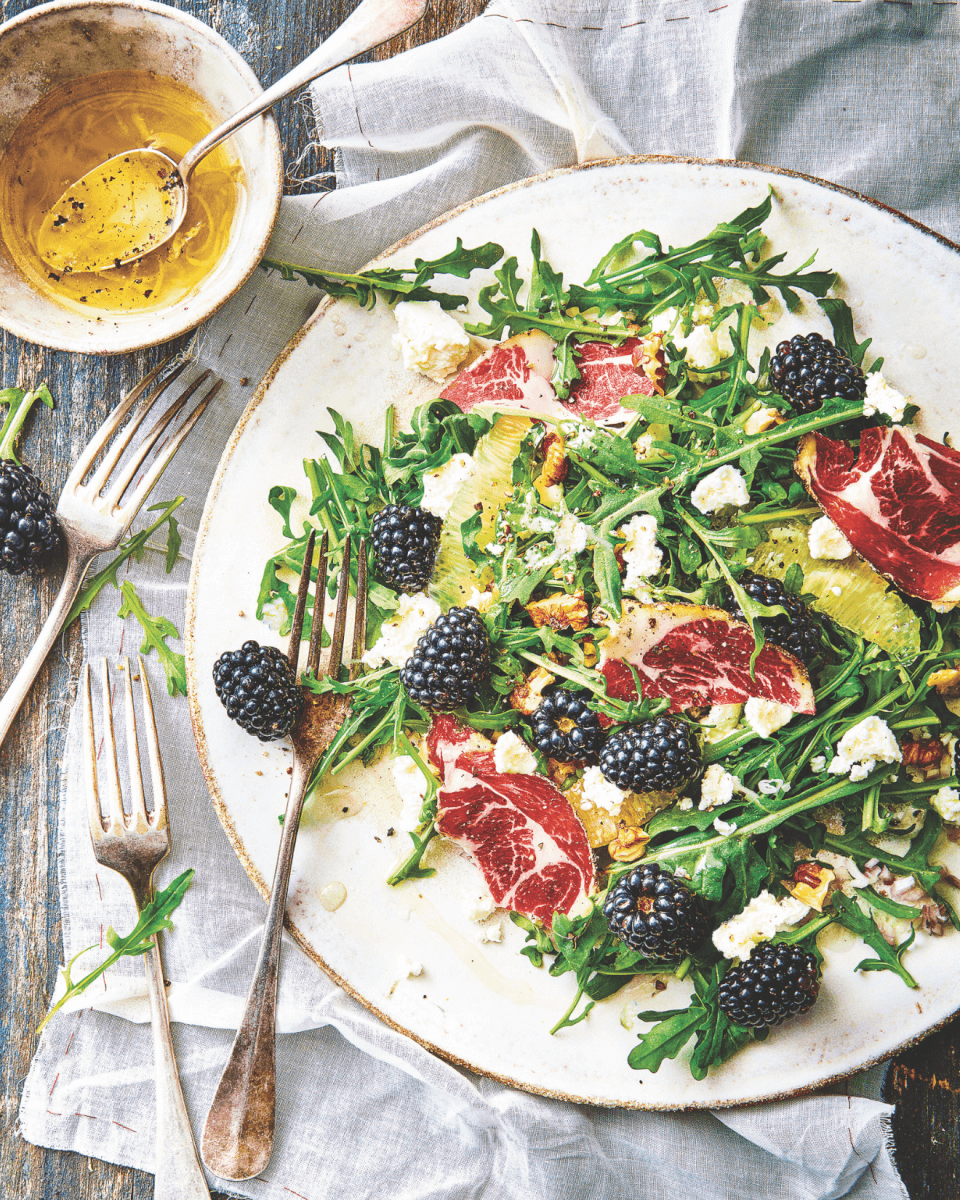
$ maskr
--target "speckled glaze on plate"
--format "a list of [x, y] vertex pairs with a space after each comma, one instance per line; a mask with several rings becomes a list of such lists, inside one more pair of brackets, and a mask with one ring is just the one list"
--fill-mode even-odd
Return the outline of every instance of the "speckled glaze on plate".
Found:
[[[369, 770], [347, 769], [304, 814], [287, 909], [292, 933], [313, 959], [371, 1011], [445, 1058], [518, 1087], [572, 1101], [641, 1108], [703, 1107], [752, 1102], [808, 1090], [869, 1065], [928, 1032], [956, 1011], [960, 934], [926, 940], [910, 951], [910, 969], [922, 985], [913, 992], [891, 973], [855, 973], [864, 946], [844, 931], [831, 928], [820, 939], [826, 958], [825, 982], [817, 1006], [697, 1083], [690, 1077], [683, 1055], [654, 1074], [633, 1072], [625, 1062], [641, 1026], [627, 1027], [631, 1000], [644, 1009], [682, 1006], [690, 985], [674, 981], [660, 994], [642, 979], [596, 1006], [586, 1021], [551, 1038], [548, 1032], [575, 994], [571, 975], [553, 979], [517, 954], [523, 936], [502, 913], [480, 926], [469, 917], [484, 890], [477, 870], [448, 843], [429, 860], [437, 876], [391, 889], [384, 882], [408, 843], [396, 829], [401, 804], [386, 763]], [[838, 269], [861, 337], [871, 335], [890, 382], [923, 404], [923, 428], [934, 435], [949, 429], [960, 351], [953, 328], [960, 305], [960, 247], [864, 197], [803, 176], [737, 163], [635, 157], [550, 173], [481, 197], [411, 235], [376, 261], [406, 264], [446, 252], [460, 235], [468, 246], [495, 239], [529, 272], [531, 226], [539, 229], [545, 257], [569, 279], [581, 280], [604, 251], [630, 231], [647, 227], [677, 246], [762, 200], [772, 185], [777, 202], [765, 230], [795, 269], [816, 249], [818, 267]], [[306, 490], [300, 460], [323, 452], [316, 429], [330, 426], [326, 406], [337, 408], [367, 440], [380, 444], [384, 406], [392, 401], [403, 418], [440, 388], [404, 369], [391, 340], [396, 326], [387, 305], [368, 313], [347, 302], [326, 301], [289, 345], [258, 389], [223, 455], [202, 520], [189, 592], [186, 639], [191, 712], [202, 766], [222, 824], [252, 881], [265, 896], [277, 849], [289, 752], [283, 745], [261, 746], [228, 720], [215, 695], [209, 671], [217, 655], [251, 637], [281, 644], [253, 615], [264, 560], [282, 543], [279, 518], [266, 502], [271, 485], [285, 484]], [[820, 310], [811, 304], [783, 318], [769, 341], [814, 328], [831, 332]], [[489, 275], [449, 283], [474, 299]], [[503, 928], [501, 944], [481, 943], [480, 931], [491, 924]], [[346, 889], [346, 899], [332, 912], [326, 904], [334, 883]], [[946, 840], [937, 853], [957, 871], [960, 857]], [[419, 976], [404, 971], [406, 959], [423, 966]]]

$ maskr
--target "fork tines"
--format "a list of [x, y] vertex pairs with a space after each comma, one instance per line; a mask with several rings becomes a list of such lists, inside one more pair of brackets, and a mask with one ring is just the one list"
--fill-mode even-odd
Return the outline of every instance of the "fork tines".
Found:
[[[352, 549], [352, 536], [347, 534], [343, 544], [342, 561], [337, 590], [337, 602], [327, 675], [337, 679], [341, 670], [350, 585]], [[321, 540], [310, 642], [304, 671], [317, 674], [320, 654], [328, 568], [328, 533], [324, 532]], [[359, 669], [359, 660], [365, 647], [367, 595], [367, 559], [365, 538], [360, 537], [358, 551], [356, 603], [354, 614], [353, 645], [348, 678], [354, 679]], [[312, 530], [306, 546], [288, 647], [288, 660], [295, 671], [298, 663], [302, 630], [312, 571], [316, 534]]]
[[97, 762], [98, 754], [94, 728], [90, 665], [84, 665], [82, 678], [84, 755], [88, 788], [90, 829], [95, 845], [103, 838], [120, 838], [127, 834], [165, 831], [167, 824], [166, 792], [152, 701], [143, 660], [138, 656], [144, 730], [151, 774], [152, 809], [147, 810], [140, 764], [130, 659], [125, 657], [122, 670], [125, 676], [124, 701], [130, 804], [130, 814], [124, 813], [114, 729], [110, 679], [106, 659], [102, 660], [101, 683], [102, 695], [103, 747], [105, 782], [103, 790], [106, 812], [102, 811]]
[[[183, 373], [191, 362], [189, 356], [164, 375], [173, 360], [172, 355], [149, 373], [114, 409], [83, 451], [67, 479], [64, 491], [71, 490], [79, 497], [93, 500], [101, 495], [128, 448], [163, 394]], [[125, 492], [151, 452], [194, 394], [211, 378], [212, 373], [208, 368], [196, 378], [167, 408], [115, 477], [104, 499], [108, 513], [118, 509]], [[149, 493], [157, 479], [222, 385], [219, 379], [213, 384], [163, 448], [130, 497], [127, 506], [138, 508]], [[118, 437], [111, 443], [111, 439], [140, 400], [159, 378], [159, 383], [149, 394]], [[105, 456], [84, 485], [83, 480], [103, 451]]]

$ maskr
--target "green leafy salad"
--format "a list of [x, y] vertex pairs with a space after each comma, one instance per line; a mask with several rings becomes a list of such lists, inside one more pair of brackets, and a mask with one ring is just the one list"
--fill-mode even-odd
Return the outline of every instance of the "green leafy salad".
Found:
[[[396, 886], [431, 876], [430, 849], [447, 804], [444, 769], [428, 737], [438, 722], [471, 734], [470, 746], [500, 778], [535, 780], [552, 803], [573, 811], [592, 859], [579, 904], [548, 914], [511, 910], [532, 969], [576, 976], [576, 997], [552, 1031], [576, 1024], [639, 974], [690, 979], [695, 990], [687, 1008], [637, 1014], [643, 1030], [628, 1057], [633, 1068], [653, 1071], [686, 1048], [697, 1079], [789, 1017], [802, 1020], [823, 986], [818, 934], [834, 922], [863, 940], [862, 972], [889, 971], [913, 989], [909, 949], [917, 939], [954, 935], [958, 881], [939, 863], [946, 833], [960, 822], [954, 750], [960, 728], [960, 661], [957, 608], [929, 603], [891, 585], [822, 513], [797, 469], [798, 444], [818, 431], [854, 450], [867, 431], [907, 427], [917, 410], [885, 382], [828, 269], [785, 269], [783, 253], [769, 254], [763, 229], [773, 195], [685, 247], [665, 247], [651, 231], [632, 232], [609, 250], [582, 285], [569, 283], [546, 261], [535, 232], [530, 278], [496, 245], [457, 249], [434, 263], [341, 276], [271, 263], [359, 303], [439, 300], [444, 313], [467, 301], [430, 288], [432, 278], [497, 267], [477, 301], [485, 319], [464, 325], [469, 336], [509, 348], [550, 338], [554, 364], [541, 380], [556, 399], [542, 413], [504, 401], [468, 406], [437, 398], [417, 409], [407, 430], [387, 408], [381, 445], [364, 445], [335, 411], [322, 454], [305, 462], [306, 488], [278, 485], [268, 493], [286, 541], [266, 565], [256, 611], [288, 632], [309, 529], [326, 531], [331, 549], [328, 579], [335, 582], [345, 536], [364, 536], [371, 551], [367, 650], [356, 681], [307, 680], [307, 687], [350, 694], [351, 710], [315, 777], [393, 754], [410, 766], [423, 801], [408, 851], [388, 881]], [[473, 665], [463, 704], [425, 703], [410, 694], [429, 630], [452, 609], [490, 645]], [[428, 510], [441, 518], [427, 583], [412, 595], [388, 586], [379, 557], [377, 515], [390, 506]], [[632, 353], [637, 384], [603, 420], [584, 416], [590, 346]], [[775, 346], [777, 321], [803, 307], [826, 315], [834, 340], [809, 334]], [[787, 356], [817, 360], [783, 383]], [[309, 517], [297, 525], [290, 516], [299, 492], [309, 498]], [[802, 391], [817, 375], [821, 394]]]

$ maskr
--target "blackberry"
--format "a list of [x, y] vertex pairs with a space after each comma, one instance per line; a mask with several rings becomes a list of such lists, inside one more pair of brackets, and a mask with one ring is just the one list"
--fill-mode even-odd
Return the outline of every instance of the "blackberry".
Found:
[[862, 369], [853, 363], [847, 354], [816, 332], [805, 335], [797, 335], [788, 341], [779, 342], [769, 367], [769, 380], [771, 388], [779, 393], [801, 414], [812, 412], [820, 407], [824, 399], [838, 397], [850, 400], [859, 400], [865, 395], [866, 381]]
[[653, 862], [638, 867], [618, 881], [610, 890], [603, 906], [603, 911], [611, 931], [632, 949], [652, 959], [672, 959], [681, 958], [697, 949], [710, 931], [698, 897], [673, 876]]
[[372, 542], [377, 570], [384, 583], [398, 591], [412, 593], [422, 590], [429, 581], [433, 573], [439, 546], [442, 519], [429, 511], [418, 507], [391, 504], [376, 514], [372, 521]]
[[626, 791], [642, 792], [673, 790], [698, 777], [701, 767], [700, 749], [688, 723], [677, 717], [661, 716], [634, 725], [621, 727], [610, 735], [600, 752], [599, 765], [605, 779]]
[[589, 709], [585, 700], [578, 694], [558, 687], [547, 694], [531, 718], [534, 742], [543, 755], [564, 763], [595, 762], [604, 738], [604, 732], [597, 713]]
[[299, 716], [303, 705], [303, 694], [296, 680], [296, 673], [281, 650], [272, 646], [260, 646], [258, 642], [251, 640], [244, 643], [241, 649], [223, 653], [213, 667], [213, 677], [217, 694], [231, 719], [262, 741], [276, 740], [290, 732]]
[[768, 943], [758, 945], [747, 961], [727, 971], [719, 986], [718, 1004], [722, 1011], [737, 1024], [758, 1029], [777, 1026], [790, 1017], [808, 1011], [817, 999], [820, 985], [819, 968], [816, 957], [795, 945]]
[[0, 569], [17, 576], [28, 568], [41, 565], [41, 561], [61, 543], [61, 531], [53, 503], [32, 470], [18, 461], [15, 452], [15, 445], [27, 415], [38, 398], [52, 408], [53, 400], [45, 384], [32, 392], [16, 388], [7, 389], [2, 402], [8, 406], [5, 418], [0, 424]]
[[0, 568], [13, 575], [19, 575], [28, 568], [36, 566], [61, 543], [61, 534], [53, 503], [32, 470], [9, 459], [1, 459], [0, 464]]
[[477, 610], [469, 607], [453, 607], [433, 623], [417, 642], [414, 651], [401, 670], [401, 680], [410, 698], [427, 709], [438, 712], [450, 711], [467, 703], [476, 696], [479, 685], [489, 672], [490, 648], [488, 636], [482, 619]]
[[[780, 581], [745, 571], [740, 576], [738, 582], [750, 598], [766, 605], [782, 605], [790, 615], [762, 619], [758, 622], [766, 640], [786, 650], [808, 666], [821, 650], [821, 626], [803, 602], [787, 593]], [[729, 590], [723, 607], [736, 620], [745, 621], [744, 613]]]

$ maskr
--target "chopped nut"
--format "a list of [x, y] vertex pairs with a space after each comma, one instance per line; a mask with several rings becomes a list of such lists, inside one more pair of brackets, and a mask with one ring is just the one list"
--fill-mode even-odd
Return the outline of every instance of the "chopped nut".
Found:
[[927, 685], [936, 689], [939, 695], [952, 698], [960, 697], [960, 670], [951, 668], [941, 670], [931, 673], [927, 680]]
[[577, 772], [576, 766], [571, 763], [562, 763], [552, 758], [548, 758], [548, 768], [551, 779], [560, 787], [568, 780], [575, 776]]
[[651, 837], [642, 828], [635, 826], [629, 826], [624, 822], [620, 822], [616, 835], [608, 847], [609, 855], [617, 862], [631, 862], [640, 859], [645, 853], [646, 845]]
[[803, 903], [821, 912], [832, 882], [835, 878], [835, 872], [828, 867], [812, 862], [803, 862], [796, 867], [791, 880], [783, 881], [783, 885], [789, 893]]
[[583, 665], [588, 668], [596, 665], [599, 655], [596, 644], [594, 641], [588, 639], [582, 643], [582, 647], [584, 659]]
[[527, 605], [526, 609], [537, 628], [547, 625], [557, 631], [570, 628], [578, 632], [588, 628], [590, 616], [589, 609], [583, 592], [578, 592], [571, 595], [554, 595]]
[[569, 463], [565, 453], [565, 441], [561, 434], [551, 433], [545, 437], [542, 447], [544, 454], [544, 463], [540, 479], [541, 485], [546, 488], [563, 481], [566, 477], [568, 471]]
[[555, 681], [555, 677], [543, 668], [538, 667], [513, 690], [510, 696], [510, 703], [512, 708], [524, 715], [529, 716], [534, 714], [542, 701], [542, 694], [545, 688]]
[[664, 396], [663, 383], [666, 377], [666, 364], [662, 334], [652, 333], [641, 340], [632, 355], [632, 365], [637, 373], [647, 378], [653, 383], [656, 394]]
[[908, 741], [901, 743], [901, 748], [904, 766], [929, 766], [940, 763], [945, 749], [939, 738], [933, 737], [916, 741]]
[[825, 826], [828, 832], [835, 835], [843, 835], [845, 831], [845, 823], [842, 809], [836, 804], [826, 804], [815, 809], [810, 813], [814, 820]]

